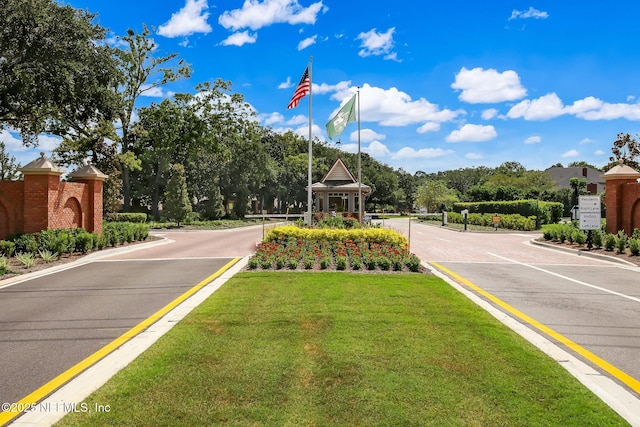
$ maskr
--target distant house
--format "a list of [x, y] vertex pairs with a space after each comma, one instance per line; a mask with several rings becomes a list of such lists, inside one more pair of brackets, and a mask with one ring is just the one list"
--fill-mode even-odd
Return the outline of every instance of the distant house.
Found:
[[555, 166], [545, 170], [545, 172], [549, 174], [556, 183], [559, 188], [564, 188], [571, 189], [570, 180], [573, 178], [586, 179], [587, 184], [586, 191], [590, 194], [599, 194], [605, 191], [605, 182], [602, 177], [603, 173], [597, 169], [586, 167], [555, 167]]

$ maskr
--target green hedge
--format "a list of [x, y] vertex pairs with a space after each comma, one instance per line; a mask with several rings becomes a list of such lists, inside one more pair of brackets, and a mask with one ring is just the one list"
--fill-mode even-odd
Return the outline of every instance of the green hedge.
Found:
[[142, 223], [146, 223], [147, 219], [147, 213], [111, 213], [106, 216], [106, 222], [121, 222]]
[[[501, 214], [500, 219], [499, 227], [508, 229], [528, 231], [535, 230], [536, 222], [535, 216], [523, 217], [522, 215], [516, 214], [507, 215]], [[467, 223], [471, 225], [475, 225], [487, 227], [494, 227], [493, 218], [494, 214], [469, 214]], [[464, 222], [462, 213], [448, 212], [448, 222], [453, 223], [461, 224]], [[439, 214], [438, 216], [433, 216], [421, 217], [421, 220], [441, 222], [442, 218]]]
[[0, 240], [0, 255], [9, 256], [24, 253], [30, 253], [36, 255], [41, 251], [48, 251], [59, 256], [74, 253], [85, 253], [93, 249], [102, 249], [109, 246], [116, 246], [125, 242], [142, 241], [147, 239], [149, 235], [149, 226], [145, 224], [126, 222], [103, 222], [103, 234], [90, 233], [82, 228], [58, 229], [46, 230], [36, 233], [12, 235], [5, 240]]
[[480, 202], [464, 202], [454, 203], [453, 208], [454, 212], [459, 213], [464, 209], [468, 209], [470, 214], [517, 214], [526, 217], [537, 216], [540, 220], [540, 224], [551, 224], [559, 222], [561, 220], [564, 208], [564, 204], [557, 202], [548, 202], [533, 200], [520, 200], [516, 201], [502, 201]]

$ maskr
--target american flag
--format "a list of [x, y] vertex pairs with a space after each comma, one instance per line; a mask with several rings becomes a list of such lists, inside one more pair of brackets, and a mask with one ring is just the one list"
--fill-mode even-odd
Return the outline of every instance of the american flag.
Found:
[[310, 80], [309, 76], [308, 67], [307, 67], [304, 72], [287, 107], [287, 109], [291, 109], [297, 107], [301, 99], [307, 95], [310, 91]]

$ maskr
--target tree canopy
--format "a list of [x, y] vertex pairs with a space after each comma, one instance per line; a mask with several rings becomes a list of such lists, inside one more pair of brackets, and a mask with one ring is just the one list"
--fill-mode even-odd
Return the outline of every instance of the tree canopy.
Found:
[[93, 23], [94, 15], [82, 10], [59, 4], [52, 0], [2, 0], [0, 8], [0, 94], [0, 124], [19, 130], [25, 144], [36, 144], [37, 135], [42, 132], [65, 133], [68, 128], [76, 123], [94, 120], [102, 116], [112, 118], [115, 99], [113, 89], [118, 86], [119, 76], [113, 65], [112, 50], [104, 43], [105, 29]]

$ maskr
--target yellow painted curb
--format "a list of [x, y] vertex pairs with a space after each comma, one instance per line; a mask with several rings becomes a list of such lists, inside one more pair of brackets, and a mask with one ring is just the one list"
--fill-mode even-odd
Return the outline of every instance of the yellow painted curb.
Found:
[[493, 302], [526, 323], [565, 345], [614, 377], [636, 392], [640, 393], [640, 381], [637, 380], [586, 349], [557, 332], [523, 313], [481, 288], [454, 272], [435, 262], [428, 263], [448, 275], [461, 284], [466, 286]]
[[[113, 341], [56, 377], [41, 387], [31, 393], [19, 401], [12, 404], [17, 408], [32, 408], [38, 402], [102, 359], [146, 329], [194, 294], [206, 285], [214, 280], [238, 262], [242, 258], [234, 258], [213, 274], [206, 278], [155, 313]], [[4, 425], [20, 415], [24, 411], [4, 411], [0, 413], [0, 426]]]

